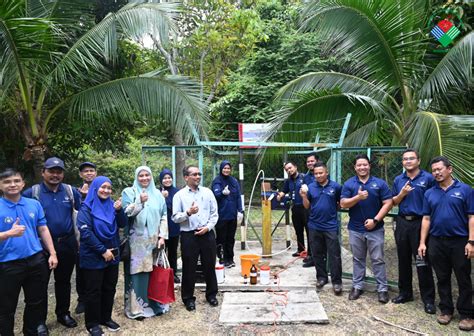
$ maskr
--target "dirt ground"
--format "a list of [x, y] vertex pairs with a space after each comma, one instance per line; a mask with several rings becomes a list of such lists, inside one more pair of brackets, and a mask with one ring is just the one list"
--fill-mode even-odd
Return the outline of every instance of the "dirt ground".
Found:
[[[223, 326], [218, 323], [220, 307], [212, 307], [206, 303], [203, 292], [196, 292], [197, 300], [197, 311], [188, 313], [180, 300], [180, 290], [176, 291], [176, 302], [172, 304], [170, 312], [162, 316], [139, 321], [130, 320], [126, 318], [123, 312], [123, 277], [120, 277], [115, 301], [113, 317], [121, 326], [121, 331], [114, 333], [104, 330], [106, 334], [127, 335], [253, 335], [261, 334], [284, 335], [409, 335], [410, 333], [375, 320], [373, 315], [389, 322], [432, 335], [470, 335], [457, 330], [457, 318], [448, 326], [442, 326], [437, 323], [434, 316], [425, 314], [420, 300], [401, 305], [390, 303], [383, 305], [377, 302], [376, 293], [365, 293], [358, 301], [347, 301], [347, 290], [342, 297], [335, 297], [330, 290], [324, 290], [319, 293], [322, 302], [329, 318], [330, 323], [323, 325], [310, 324], [270, 325]], [[58, 324], [55, 319], [54, 310], [54, 295], [50, 294], [49, 312], [47, 324], [51, 335], [87, 335], [84, 324], [84, 315], [74, 316], [79, 323], [78, 327], [70, 330]], [[20, 303], [16, 316], [16, 333], [21, 334], [22, 314], [22, 303]], [[72, 312], [77, 301], [74, 290], [71, 307]], [[222, 303], [223, 293], [219, 293], [218, 299]], [[54, 293], [51, 280], [49, 293]], [[393, 297], [397, 293], [389, 293]]]

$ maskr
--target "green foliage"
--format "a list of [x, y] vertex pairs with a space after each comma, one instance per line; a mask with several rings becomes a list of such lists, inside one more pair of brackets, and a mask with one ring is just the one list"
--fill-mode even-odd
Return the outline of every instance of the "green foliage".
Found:
[[279, 88], [291, 80], [309, 71], [336, 70], [343, 66], [347, 61], [343, 59], [336, 59], [328, 55], [323, 55], [321, 51], [321, 41], [315, 33], [302, 33], [297, 30], [296, 20], [297, 6], [285, 4], [281, 1], [275, 1], [260, 2], [256, 8], [264, 23], [264, 30], [268, 37], [266, 40], [258, 43], [253, 53], [248, 55], [240, 64], [238, 69], [231, 74], [225, 93], [218, 101], [211, 106], [211, 115], [216, 120], [230, 122], [268, 122], [268, 114], [275, 109], [273, 98]]

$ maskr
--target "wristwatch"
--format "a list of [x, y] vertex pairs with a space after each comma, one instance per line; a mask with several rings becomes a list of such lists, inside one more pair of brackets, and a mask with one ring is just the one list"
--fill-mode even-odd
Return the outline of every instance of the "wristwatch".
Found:
[[373, 221], [376, 226], [379, 222], [380, 221], [375, 218], [373, 218]]
[[474, 245], [474, 240], [468, 240], [468, 242], [470, 245]]

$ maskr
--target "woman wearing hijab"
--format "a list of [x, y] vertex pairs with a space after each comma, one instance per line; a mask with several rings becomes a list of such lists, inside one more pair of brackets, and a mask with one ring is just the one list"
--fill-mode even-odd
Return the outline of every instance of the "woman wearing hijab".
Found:
[[135, 179], [132, 187], [125, 188], [122, 194], [123, 204], [126, 214], [130, 218], [128, 232], [131, 255], [130, 262], [124, 263], [125, 277], [125, 313], [128, 318], [141, 320], [145, 318], [163, 314], [168, 307], [148, 298], [148, 285], [153, 266], [153, 257], [156, 250], [163, 247], [168, 236], [167, 212], [165, 200], [161, 193], [155, 186], [151, 169], [146, 166], [139, 166], [135, 172]]
[[160, 173], [159, 177], [160, 181], [161, 188], [161, 192], [165, 199], [167, 208], [167, 212], [168, 228], [169, 236], [165, 243], [166, 245], [167, 253], [171, 268], [173, 268], [174, 272], [174, 283], [180, 283], [180, 279], [177, 275], [177, 254], [179, 241], [180, 231], [180, 225], [172, 221], [171, 217], [173, 213], [172, 210], [172, 201], [174, 196], [179, 189], [173, 186], [173, 176], [172, 172], [168, 169], [163, 169]]
[[218, 212], [219, 218], [216, 227], [216, 242], [218, 246], [221, 245], [223, 250], [224, 264], [227, 267], [234, 267], [234, 253], [235, 235], [237, 227], [237, 217], [242, 215], [243, 210], [242, 207], [241, 196], [239, 182], [231, 175], [232, 167], [229, 161], [225, 160], [220, 164], [220, 174], [213, 180], [211, 188], [216, 198], [218, 205]]
[[85, 318], [86, 328], [92, 336], [104, 335], [100, 325], [104, 325], [111, 331], [118, 331], [121, 327], [112, 320], [111, 316], [119, 270], [119, 239], [118, 228], [126, 225], [127, 219], [122, 209], [122, 204], [120, 199], [114, 202], [111, 198], [112, 186], [111, 180], [103, 176], [97, 176], [91, 184], [87, 196], [78, 214], [77, 223], [80, 233], [80, 267], [84, 275], [85, 287]]

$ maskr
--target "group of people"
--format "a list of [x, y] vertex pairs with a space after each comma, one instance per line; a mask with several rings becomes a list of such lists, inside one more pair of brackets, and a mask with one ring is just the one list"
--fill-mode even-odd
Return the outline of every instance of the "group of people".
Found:
[[[180, 190], [173, 186], [173, 174], [168, 168], [159, 173], [160, 188], [156, 187], [152, 171], [148, 166], [137, 167], [133, 185], [125, 189], [116, 200], [112, 200], [112, 181], [104, 176], [97, 176], [96, 164], [85, 162], [78, 167], [84, 185], [77, 188], [63, 182], [65, 167], [61, 159], [53, 157], [46, 160], [42, 172], [42, 182], [24, 191], [25, 183], [21, 172], [9, 168], [0, 173], [0, 274], [0, 335], [13, 335], [14, 317], [20, 291], [24, 290], [25, 304], [23, 331], [25, 335], [49, 335], [46, 323], [48, 307], [47, 296], [50, 273], [54, 271], [57, 322], [70, 329], [78, 326], [70, 311], [72, 273], [76, 267], [76, 286], [78, 301], [75, 314], [85, 313], [85, 327], [91, 335], [103, 335], [102, 325], [113, 331], [118, 331], [121, 327], [111, 317], [119, 271], [121, 237], [118, 230], [123, 229], [122, 241], [127, 241], [130, 248], [130, 257], [124, 260], [125, 316], [138, 320], [164, 314], [170, 307], [148, 298], [148, 285], [158, 249], [165, 248], [174, 274], [175, 283], [182, 282], [182, 300], [188, 310], [195, 310], [194, 289], [199, 258], [207, 285], [206, 298], [211, 306], [217, 306], [217, 282], [214, 270], [216, 259], [216, 246], [221, 246], [226, 267], [234, 267], [233, 248], [238, 215], [243, 216], [239, 183], [231, 175], [231, 162], [222, 162], [220, 176], [213, 182], [213, 190], [200, 186], [201, 174], [197, 166], [186, 166], [183, 173], [186, 186]], [[177, 275], [178, 246], [181, 240], [182, 280]], [[217, 245], [214, 227], [217, 232]]]
[[[314, 153], [308, 154], [307, 165], [309, 173], [305, 175], [298, 172], [295, 162], [286, 162], [284, 168], [289, 176], [278, 196], [279, 201], [287, 194], [292, 203], [292, 219], [298, 240], [298, 249], [292, 256], [299, 256], [304, 249], [304, 229], [307, 233], [309, 249], [316, 271], [316, 286], [319, 290], [328, 283], [328, 263], [334, 294], [342, 295], [342, 274], [341, 251], [339, 236], [340, 225], [337, 214], [340, 208], [349, 209], [349, 243], [353, 257], [353, 269], [352, 288], [349, 294], [349, 300], [356, 300], [363, 294], [366, 271], [366, 260], [368, 252], [377, 286], [378, 301], [385, 304], [389, 301], [388, 288], [384, 255], [384, 219], [393, 206], [398, 206], [398, 214], [395, 219], [395, 238], [397, 247], [399, 278], [399, 294], [391, 301], [396, 304], [413, 301], [412, 264], [415, 260], [420, 292], [426, 314], [436, 314], [433, 269], [437, 279], [440, 313], [437, 318], [438, 323], [445, 325], [452, 321], [454, 310], [451, 286], [451, 273], [455, 274], [459, 292], [456, 307], [460, 316], [459, 329], [467, 331], [474, 330], [474, 319], [473, 290], [471, 278], [471, 261], [474, 257], [474, 192], [472, 187], [457, 180], [452, 176], [453, 167], [448, 159], [442, 156], [433, 158], [430, 163], [432, 174], [420, 169], [420, 155], [413, 149], [405, 149], [401, 159], [404, 172], [395, 178], [392, 190], [383, 179], [371, 175], [371, 162], [367, 155], [362, 154], [355, 157], [353, 164], [355, 175], [347, 180], [342, 186], [330, 179], [326, 165]], [[309, 259], [303, 266], [308, 267]]]
[[[234, 267], [234, 247], [237, 222], [243, 215], [240, 185], [233, 175], [230, 161], [223, 161], [210, 189], [200, 185], [202, 172], [194, 165], [183, 168], [184, 188], [173, 187], [173, 173], [166, 168], [159, 173], [160, 188], [156, 187], [151, 168], [143, 166], [136, 168], [133, 186], [124, 189], [119, 198], [112, 200], [112, 181], [104, 176], [97, 176], [96, 165], [85, 161], [79, 168], [84, 184], [78, 189], [64, 183], [64, 161], [54, 157], [45, 161], [41, 183], [23, 191], [25, 183], [20, 172], [9, 168], [0, 173], [0, 298], [0, 335], [13, 335], [14, 317], [21, 288], [25, 294], [24, 335], [47, 335], [47, 290], [50, 274], [54, 271], [57, 321], [68, 328], [76, 327], [77, 323], [70, 313], [71, 276], [75, 266], [78, 298], [75, 314], [85, 313], [85, 325], [91, 335], [103, 335], [102, 325], [115, 332], [121, 328], [112, 318], [112, 310], [119, 273], [120, 249], [120, 227], [130, 247], [130, 258], [124, 261], [125, 285], [125, 316], [138, 320], [166, 313], [170, 307], [148, 298], [147, 290], [157, 251], [166, 247], [170, 263], [175, 272], [175, 282], [181, 282], [181, 298], [187, 310], [196, 310], [194, 291], [198, 269], [202, 270], [206, 284], [206, 300], [212, 306], [217, 306], [216, 252], [219, 245], [222, 250], [222, 261], [226, 267]], [[304, 250], [308, 251], [303, 266], [316, 268], [316, 286], [319, 290], [328, 283], [330, 273], [334, 294], [342, 295], [342, 273], [338, 213], [341, 207], [349, 209], [349, 242], [353, 255], [353, 283], [348, 300], [357, 300], [363, 293], [368, 251], [377, 285], [378, 299], [382, 304], [389, 301], [388, 288], [384, 257], [384, 218], [394, 205], [398, 205], [395, 233], [399, 263], [399, 295], [391, 301], [397, 304], [413, 301], [412, 262], [415, 257], [422, 301], [427, 314], [436, 314], [433, 268], [437, 276], [440, 314], [437, 319], [440, 324], [448, 324], [452, 319], [454, 308], [451, 291], [451, 272], [455, 273], [459, 290], [456, 308], [460, 315], [459, 329], [474, 330], [474, 309], [472, 301], [471, 260], [474, 256], [474, 189], [452, 178], [452, 166], [446, 157], [435, 157], [431, 163], [432, 175], [421, 170], [418, 152], [408, 148], [402, 155], [403, 174], [396, 177], [392, 189], [382, 180], [370, 174], [371, 163], [367, 155], [357, 155], [354, 161], [355, 175], [342, 185], [331, 180], [326, 166], [314, 152], [306, 158], [308, 173], [300, 174], [295, 163], [286, 161], [284, 168], [288, 175], [278, 199], [289, 197], [298, 246], [293, 256], [300, 256]], [[181, 245], [182, 279], [177, 276], [177, 245]]]

